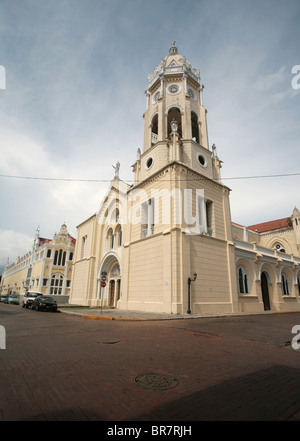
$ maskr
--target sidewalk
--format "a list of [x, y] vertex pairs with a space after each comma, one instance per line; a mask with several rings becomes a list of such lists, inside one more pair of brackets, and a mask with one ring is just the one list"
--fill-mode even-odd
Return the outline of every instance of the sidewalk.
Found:
[[59, 307], [59, 310], [64, 313], [91, 319], [106, 320], [141, 321], [170, 320], [175, 320], [199, 318], [221, 317], [254, 315], [269, 314], [276, 313], [274, 312], [268, 311], [257, 313], [230, 313], [200, 314], [177, 314], [159, 313], [129, 310], [124, 310], [104, 308], [83, 308], [70, 306], [68, 307]]

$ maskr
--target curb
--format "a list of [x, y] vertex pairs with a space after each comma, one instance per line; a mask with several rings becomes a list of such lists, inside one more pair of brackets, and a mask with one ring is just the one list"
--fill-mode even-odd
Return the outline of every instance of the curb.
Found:
[[183, 316], [168, 318], [170, 317], [162, 318], [126, 318], [106, 316], [97, 315], [83, 314], [78, 312], [68, 311], [60, 311], [67, 314], [94, 320], [99, 320], [122, 321], [132, 322], [151, 321], [176, 320], [188, 319], [205, 318], [211, 318], [232, 317], [239, 316], [244, 317], [242, 316], [261, 315], [271, 315], [288, 314], [299, 313], [300, 311], [271, 311], [256, 313], [248, 313], [226, 314], [218, 314], [193, 316], [185, 317], [181, 317]]
[[96, 320], [107, 320], [126, 321], [160, 321], [164, 319], [143, 319], [125, 318], [121, 318], [102, 316], [96, 316], [84, 314], [76, 314], [78, 315], [82, 316], [80, 317], [88, 318]]
[[85, 318], [96, 320], [108, 320], [113, 321], [111, 320], [118, 321], [161, 321], [165, 319], [159, 318], [146, 318], [142, 319], [132, 318], [120, 318], [104, 316], [98, 316], [94, 315], [84, 314], [74, 312], [64, 311], [60, 311], [67, 314]]

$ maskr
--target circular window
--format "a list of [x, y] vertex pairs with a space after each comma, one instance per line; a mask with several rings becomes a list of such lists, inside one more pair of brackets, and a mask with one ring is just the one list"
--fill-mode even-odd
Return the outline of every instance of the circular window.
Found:
[[174, 83], [170, 85], [167, 88], [167, 92], [172, 95], [176, 95], [177, 94], [181, 91], [181, 87], [177, 84]]
[[275, 249], [280, 252], [285, 253], [285, 249], [284, 248], [280, 243], [276, 243], [275, 245]]
[[156, 103], [160, 97], [160, 92], [158, 91], [154, 94], [153, 99], [153, 103]]
[[205, 157], [201, 154], [198, 155], [198, 160], [201, 166], [205, 167], [207, 165], [206, 162]]
[[146, 160], [146, 168], [147, 170], [150, 169], [153, 164], [153, 159], [154, 158], [150, 157]]
[[195, 100], [196, 98], [196, 96], [194, 92], [190, 87], [188, 90], [188, 95], [189, 95], [191, 99]]

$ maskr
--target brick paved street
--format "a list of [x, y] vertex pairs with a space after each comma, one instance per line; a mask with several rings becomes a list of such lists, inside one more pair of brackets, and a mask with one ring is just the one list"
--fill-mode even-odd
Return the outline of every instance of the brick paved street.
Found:
[[[36, 421], [76, 421], [154, 421], [269, 420], [300, 420], [300, 352], [283, 345], [295, 336], [291, 333], [293, 325], [300, 325], [300, 314], [275, 314], [181, 320], [140, 321], [95, 320], [61, 313], [50, 313], [27, 310], [15, 305], [7, 305], [0, 303], [0, 324], [6, 328], [6, 350], [0, 350], [0, 421]], [[168, 390], [149, 390], [142, 388], [134, 381], [137, 375], [151, 372], [171, 375], [179, 381], [178, 386]]]

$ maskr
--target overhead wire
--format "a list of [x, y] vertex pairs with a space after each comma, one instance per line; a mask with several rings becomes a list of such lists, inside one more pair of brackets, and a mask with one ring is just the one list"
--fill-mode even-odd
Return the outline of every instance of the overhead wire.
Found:
[[[0, 174], [0, 178], [20, 179], [27, 180], [51, 181], [74, 182], [83, 182], [98, 183], [102, 182], [103, 183], [112, 181], [112, 179], [96, 179], [66, 178], [62, 178], [40, 177], [26, 176], [12, 175]], [[222, 177], [220, 181], [227, 180], [235, 180], [258, 179], [262, 179], [283, 177], [298, 176], [300, 175], [300, 171], [296, 173], [289, 173], [266, 175], [239, 176], [227, 177]], [[181, 179], [181, 181], [196, 181], [202, 178], [192, 178], [190, 179]], [[169, 182], [175, 180], [169, 179], [162, 179], [163, 182]], [[120, 180], [128, 183], [135, 181], [131, 179], [129, 180]]]

